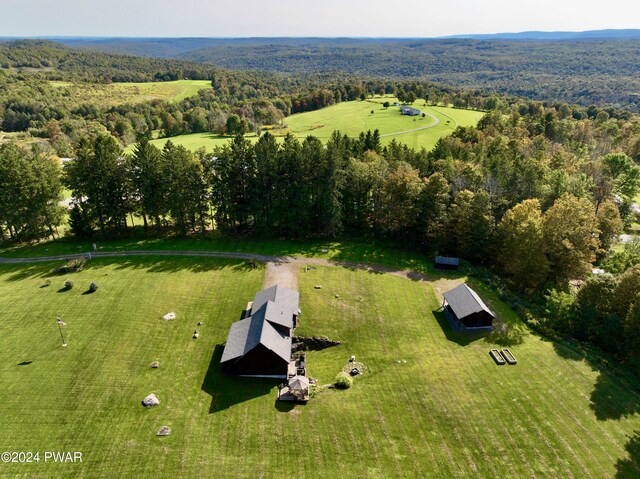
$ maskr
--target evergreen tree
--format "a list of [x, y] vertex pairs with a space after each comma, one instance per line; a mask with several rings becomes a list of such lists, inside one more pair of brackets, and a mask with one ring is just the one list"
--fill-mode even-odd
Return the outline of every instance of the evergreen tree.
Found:
[[165, 162], [166, 158], [161, 151], [149, 142], [149, 136], [143, 138], [135, 145], [133, 154], [128, 157], [129, 163], [129, 171], [132, 183], [133, 195], [137, 200], [137, 211], [141, 214], [146, 228], [149, 218], [154, 220], [156, 226], [160, 226], [162, 217], [168, 213], [168, 175], [170, 171], [169, 165]]
[[63, 216], [63, 210], [59, 205], [62, 195], [62, 189], [59, 166], [53, 159], [35, 150], [28, 153], [23, 152], [14, 144], [0, 145], [0, 226], [0, 240], [5, 238], [4, 227], [7, 231], [6, 236], [19, 240], [39, 238], [48, 235], [54, 236], [54, 228], [61, 224]]

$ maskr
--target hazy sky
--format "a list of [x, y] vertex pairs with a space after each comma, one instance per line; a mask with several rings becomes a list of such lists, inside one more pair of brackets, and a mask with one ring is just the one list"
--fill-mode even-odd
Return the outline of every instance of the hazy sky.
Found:
[[137, 36], [180, 37], [311, 36], [428, 37], [467, 33], [516, 32], [530, 30], [556, 31], [576, 31], [613, 28], [640, 28], [640, 2], [635, 0], [364, 0], [86, 0], [0, 0], [0, 36]]

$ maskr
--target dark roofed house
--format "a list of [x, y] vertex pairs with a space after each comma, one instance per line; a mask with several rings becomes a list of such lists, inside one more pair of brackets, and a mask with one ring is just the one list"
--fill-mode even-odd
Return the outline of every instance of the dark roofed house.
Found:
[[460, 262], [459, 258], [439, 256], [435, 256], [435, 267], [438, 269], [453, 270], [457, 270]]
[[416, 116], [420, 114], [420, 110], [407, 105], [404, 105], [400, 106], [400, 111], [402, 115]]
[[276, 285], [256, 293], [251, 309], [251, 315], [257, 312], [265, 306], [268, 310], [265, 312], [269, 321], [286, 327], [290, 330], [295, 328], [299, 311], [299, 293], [295, 291], [280, 285]]
[[225, 372], [245, 376], [273, 377], [286, 378], [291, 355], [292, 332], [296, 325], [299, 309], [299, 293], [284, 287], [276, 285], [256, 294], [248, 317], [232, 324], [223, 353], [221, 360], [222, 367]]
[[495, 315], [485, 304], [475, 291], [474, 291], [465, 284], [461, 284], [455, 288], [444, 293], [443, 308], [445, 312], [454, 323], [458, 325], [460, 330], [491, 330]]

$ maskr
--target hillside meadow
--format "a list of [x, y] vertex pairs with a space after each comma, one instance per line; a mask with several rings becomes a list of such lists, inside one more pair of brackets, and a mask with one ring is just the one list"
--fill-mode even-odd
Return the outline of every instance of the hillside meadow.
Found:
[[[308, 371], [320, 384], [307, 406], [287, 405], [275, 402], [277, 381], [224, 377], [218, 363], [230, 324], [238, 319], [247, 300], [263, 285], [264, 268], [229, 259], [142, 256], [91, 260], [82, 272], [59, 276], [50, 272], [60, 262], [0, 266], [0, 402], [2, 406], [0, 449], [30, 451], [67, 450], [83, 452], [83, 464], [1, 464], [3, 477], [75, 478], [126, 477], [256, 477], [256, 471], [269, 478], [291, 470], [301, 477], [432, 477], [436, 478], [545, 477], [638, 477], [639, 400], [636, 379], [607, 370], [600, 356], [539, 337], [524, 326], [510, 308], [483, 284], [460, 273], [429, 274], [426, 282], [351, 267], [321, 266], [298, 271], [302, 313], [298, 335], [323, 335], [342, 342], [339, 346], [308, 353]], [[439, 309], [442, 292], [466, 279], [500, 317], [498, 332], [483, 336], [454, 334]], [[366, 366], [366, 373], [347, 392], [327, 388], [352, 354]], [[516, 366], [496, 366], [488, 354], [489, 348], [508, 346], [519, 361]], [[152, 391], [160, 398], [160, 406], [146, 411], [139, 402]], [[67, 348], [61, 347], [56, 317], [64, 319]], [[156, 437], [156, 431], [165, 424], [173, 428], [169, 437]], [[100, 285], [96, 293], [84, 294], [91, 280]], [[65, 279], [72, 278], [76, 287], [65, 292], [62, 287]], [[173, 310], [178, 317], [167, 323], [160, 317]], [[152, 360], [161, 361], [159, 370], [148, 367]], [[200, 339], [190, 338], [197, 327]]]
[[[319, 110], [291, 115], [283, 120], [283, 124], [264, 128], [280, 139], [289, 133], [302, 140], [311, 134], [325, 142], [336, 129], [347, 136], [357, 137], [361, 132], [379, 130], [381, 137], [381, 144], [386, 145], [395, 140], [412, 148], [431, 150], [440, 138], [450, 135], [458, 126], [475, 126], [485, 113], [480, 111], [459, 109], [441, 106], [436, 107], [426, 106], [424, 100], [414, 101], [413, 106], [425, 113], [425, 117], [420, 116], [406, 116], [401, 114], [398, 106], [383, 107], [383, 103], [388, 101], [392, 104], [397, 99], [390, 97], [374, 97], [365, 101], [342, 102]], [[191, 150], [204, 148], [208, 151], [225, 144], [231, 139], [227, 136], [206, 132], [156, 139], [151, 142], [161, 149], [168, 140]], [[258, 139], [257, 134], [251, 133], [245, 136], [252, 142]], [[126, 151], [132, 151], [132, 145]]]
[[162, 100], [177, 102], [185, 98], [196, 95], [200, 89], [211, 89], [211, 82], [207, 80], [178, 80], [174, 81], [151, 82], [98, 84], [88, 83], [57, 81], [49, 81], [50, 85], [57, 89], [63, 90], [71, 105], [96, 104], [104, 106], [115, 106], [127, 103], [139, 103], [154, 100]]

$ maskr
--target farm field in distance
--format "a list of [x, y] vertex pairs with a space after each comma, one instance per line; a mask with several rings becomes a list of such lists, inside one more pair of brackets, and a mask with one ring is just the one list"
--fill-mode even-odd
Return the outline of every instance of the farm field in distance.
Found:
[[475, 126], [485, 112], [444, 107], [425, 106], [424, 100], [416, 100], [412, 106], [426, 113], [426, 117], [418, 116], [407, 116], [400, 114], [398, 105], [383, 109], [383, 102], [389, 101], [392, 105], [398, 99], [391, 97], [375, 97], [365, 101], [342, 102], [320, 110], [292, 115], [284, 120], [285, 125], [297, 136], [302, 137], [312, 135], [324, 140], [328, 139], [333, 131], [337, 130], [350, 136], [356, 136], [363, 131], [378, 129], [382, 137], [381, 144], [386, 145], [393, 139], [415, 149], [425, 148], [429, 150], [433, 148], [439, 138], [451, 134], [457, 126]]
[[[418, 100], [412, 105], [428, 114], [424, 118], [420, 116], [405, 116], [400, 114], [398, 106], [391, 106], [385, 109], [382, 105], [386, 101], [393, 103], [397, 99], [390, 97], [376, 97], [363, 101], [342, 102], [319, 110], [291, 115], [283, 120], [285, 128], [271, 129], [272, 134], [283, 137], [288, 131], [301, 140], [310, 135], [315, 136], [324, 141], [328, 139], [333, 131], [337, 130], [354, 138], [364, 131], [378, 129], [382, 137], [381, 142], [384, 146], [393, 139], [415, 149], [425, 148], [430, 151], [439, 139], [452, 133], [457, 126], [475, 126], [485, 112], [444, 107], [424, 106], [424, 100]], [[161, 149], [168, 140], [192, 150], [204, 147], [208, 152], [217, 146], [222, 146], [229, 141], [231, 137], [210, 133], [196, 133], [153, 140], [153, 144]], [[254, 133], [245, 136], [251, 141], [257, 141], [258, 137]], [[132, 151], [131, 145], [126, 151]], [[433, 117], [437, 118], [437, 124]]]
[[[427, 282], [335, 266], [319, 266], [298, 273], [301, 302], [300, 335], [322, 335], [342, 341], [342, 345], [306, 354], [309, 373], [321, 385], [330, 384], [353, 353], [369, 370], [347, 392], [321, 388], [305, 407], [275, 403], [277, 381], [222, 377], [218, 362], [229, 327], [263, 283], [264, 268], [252, 269], [242, 260], [149, 256], [94, 259], [80, 273], [50, 276], [50, 270], [61, 262], [0, 266], [0, 362], [2, 450], [67, 450], [83, 452], [83, 464], [0, 464], [2, 476], [30, 475], [41, 478], [74, 477], [254, 477], [259, 470], [268, 478], [294, 469], [300, 477], [364, 477], [377, 478], [402, 477], [638, 477], [638, 385], [601, 368], [599, 356], [588, 355], [532, 334], [494, 292], [472, 278], [468, 280], [508, 328], [484, 337], [454, 334], [438, 309], [442, 293], [466, 278], [460, 273], [431, 273]], [[518, 359], [517, 366], [495, 366], [488, 349], [507, 345]], [[154, 391], [162, 404], [148, 411], [139, 404], [142, 398]], [[68, 346], [62, 349], [55, 317], [65, 320]], [[162, 438], [154, 435], [162, 425], [171, 425], [172, 435]], [[95, 294], [82, 294], [92, 280], [100, 286]], [[67, 277], [76, 283], [71, 291], [59, 291]], [[160, 317], [173, 310], [178, 318], [170, 323]], [[152, 360], [161, 361], [159, 370], [148, 368]], [[201, 333], [198, 341], [190, 338], [195, 328]]]
[[125, 83], [97, 84], [64, 82], [60, 81], [50, 81], [49, 84], [55, 88], [67, 90], [70, 103], [74, 104], [93, 103], [109, 106], [114, 106], [127, 103], [138, 103], [158, 99], [177, 102], [190, 96], [196, 95], [199, 90], [211, 88], [211, 82], [207, 80], [175, 80], [177, 81], [155, 82]]

